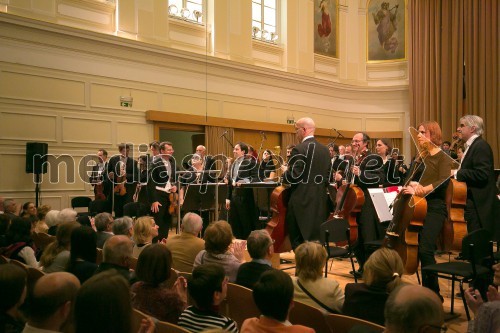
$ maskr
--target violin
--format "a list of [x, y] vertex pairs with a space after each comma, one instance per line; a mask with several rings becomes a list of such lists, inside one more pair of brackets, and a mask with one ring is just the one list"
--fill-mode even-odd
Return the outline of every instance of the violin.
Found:
[[178, 193], [174, 192], [170, 192], [169, 195], [169, 200], [170, 204], [168, 210], [169, 214], [173, 216], [177, 216], [179, 207], [178, 205], [178, 201], [179, 197]]
[[102, 182], [102, 181], [98, 183], [96, 183], [94, 188], [95, 192], [95, 200], [106, 200], [106, 196], [104, 193], [104, 186]]

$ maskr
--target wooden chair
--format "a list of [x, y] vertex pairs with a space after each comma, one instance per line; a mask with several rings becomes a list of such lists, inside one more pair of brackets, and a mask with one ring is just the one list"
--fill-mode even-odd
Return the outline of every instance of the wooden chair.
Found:
[[177, 271], [172, 268], [171, 267], [171, 272], [170, 277], [164, 284], [167, 288], [171, 288], [174, 284], [176, 281], [178, 277], [178, 275]]
[[102, 263], [103, 259], [103, 250], [99, 248], [96, 249], [97, 253], [96, 260], [96, 264], [99, 265]]
[[187, 279], [191, 277], [192, 275], [192, 273], [188, 272], [181, 272], [177, 271], [178, 276], [182, 276]]
[[171, 323], [162, 321], [158, 321], [156, 324], [156, 333], [189, 333], [190, 331], [179, 326]]
[[242, 326], [244, 320], [250, 318], [255, 317], [259, 317], [261, 313], [257, 307], [253, 299], [252, 290], [242, 286], [232, 283], [228, 283], [227, 288], [227, 299], [226, 297], [227, 305], [228, 317], [234, 320], [238, 324], [238, 328]]
[[297, 324], [305, 326], [312, 328], [317, 332], [323, 332], [325, 333], [332, 332], [326, 321], [325, 314], [321, 310], [298, 301], [294, 301], [294, 305], [290, 312], [289, 321], [293, 324]]
[[151, 316], [149, 316], [142, 312], [134, 308], [132, 311], [131, 325], [132, 329], [131, 332], [138, 332], [141, 325], [142, 319], [147, 319]]
[[48, 234], [46, 233], [36, 233], [36, 236], [33, 237], [33, 240], [35, 244], [38, 249], [43, 251], [47, 246], [56, 240], [56, 237]]
[[0, 255], [0, 264], [5, 264], [10, 262], [10, 259], [2, 255]]
[[29, 266], [17, 260], [10, 260], [10, 264], [11, 263], [25, 270], [27, 274], [27, 282], [28, 292], [32, 291], [35, 284], [37, 280], [46, 274], [42, 271], [40, 269]]
[[383, 332], [385, 328], [384, 327], [374, 323], [360, 319], [348, 316], [337, 314], [328, 314], [325, 318], [327, 323], [333, 333], [346, 333], [350, 331], [354, 327], [362, 326], [361, 327], [369, 329], [369, 331], [374, 333]]

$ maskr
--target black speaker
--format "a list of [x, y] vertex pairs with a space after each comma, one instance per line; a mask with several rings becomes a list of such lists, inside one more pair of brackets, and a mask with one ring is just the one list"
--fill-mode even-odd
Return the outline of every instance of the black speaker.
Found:
[[43, 174], [47, 173], [47, 163], [48, 143], [32, 142], [26, 142], [26, 173]]

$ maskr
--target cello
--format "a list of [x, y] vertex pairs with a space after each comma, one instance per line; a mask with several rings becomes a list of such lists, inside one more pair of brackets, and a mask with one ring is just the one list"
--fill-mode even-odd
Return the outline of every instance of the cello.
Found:
[[286, 227], [285, 221], [289, 196], [289, 189], [283, 185], [276, 187], [271, 194], [270, 201], [270, 209], [272, 213], [272, 217], [266, 225], [265, 229], [271, 236], [274, 241], [274, 251], [277, 253], [288, 252], [292, 250], [291, 244]]
[[463, 237], [467, 234], [467, 224], [464, 217], [464, 213], [467, 197], [467, 186], [465, 182], [460, 182], [451, 178], [446, 191], [446, 204], [448, 213], [448, 217], [443, 224], [442, 235], [442, 248], [447, 251], [451, 249], [454, 250], [461, 251], [462, 241]]

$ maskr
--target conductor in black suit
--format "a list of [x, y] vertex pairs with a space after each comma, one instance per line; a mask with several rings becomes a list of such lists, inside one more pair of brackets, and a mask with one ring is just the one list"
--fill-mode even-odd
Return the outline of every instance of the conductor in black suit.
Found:
[[295, 129], [297, 138], [300, 143], [293, 148], [287, 167], [285, 167], [284, 182], [291, 184], [291, 192], [286, 217], [292, 248], [294, 249], [305, 241], [320, 240], [320, 225], [326, 221], [328, 215], [327, 200], [327, 187], [329, 180], [329, 174], [331, 162], [328, 148], [314, 139], [315, 123], [311, 118], [300, 118], [295, 125]]
[[162, 142], [160, 145], [160, 154], [161, 158], [155, 160], [152, 166], [149, 174], [149, 178], [147, 186], [148, 190], [148, 196], [151, 203], [151, 211], [153, 214], [155, 222], [159, 227], [158, 232], [158, 237], [152, 241], [154, 242], [159, 239], [167, 238], [170, 226], [172, 221], [172, 217], [169, 213], [169, 207], [171, 203], [169, 197], [170, 193], [177, 193], [177, 187], [175, 186], [176, 178], [176, 165], [175, 160], [172, 155], [174, 152], [173, 146], [171, 142]]
[[482, 117], [474, 115], [466, 115], [460, 119], [457, 130], [461, 139], [465, 142], [464, 148], [464, 152], [460, 166], [458, 170], [452, 170], [452, 174], [458, 181], [465, 182], [467, 186], [467, 199], [464, 213], [464, 217], [467, 223], [467, 228], [469, 233], [478, 229], [483, 228], [491, 232], [495, 240], [499, 241], [500, 235], [499, 218], [498, 211], [495, 215], [495, 208], [498, 210], [499, 203], [496, 197], [495, 177], [494, 172], [493, 152], [490, 146], [482, 137], [484, 125]]
[[[129, 156], [131, 145], [123, 143], [118, 146], [120, 154], [111, 157], [108, 164], [108, 173], [109, 179], [112, 181], [115, 188], [117, 184], [124, 182], [126, 192], [123, 196], [114, 191], [114, 205], [115, 217], [123, 217], [123, 206], [128, 203], [132, 202], [136, 187], [136, 183], [138, 179], [138, 165], [136, 160]], [[120, 182], [120, 176], [125, 178]], [[112, 196], [110, 196], [109, 200], [112, 200]]]
[[229, 211], [229, 220], [234, 236], [238, 239], [247, 239], [251, 231], [255, 229], [257, 224], [257, 218], [255, 202], [252, 188], [241, 188], [241, 183], [249, 183], [258, 180], [258, 168], [255, 160], [252, 156], [247, 156], [248, 152], [248, 146], [242, 142], [238, 142], [235, 146], [233, 151], [234, 157], [234, 161], [230, 168], [230, 172], [228, 180], [228, 193], [226, 201], [226, 207]]

